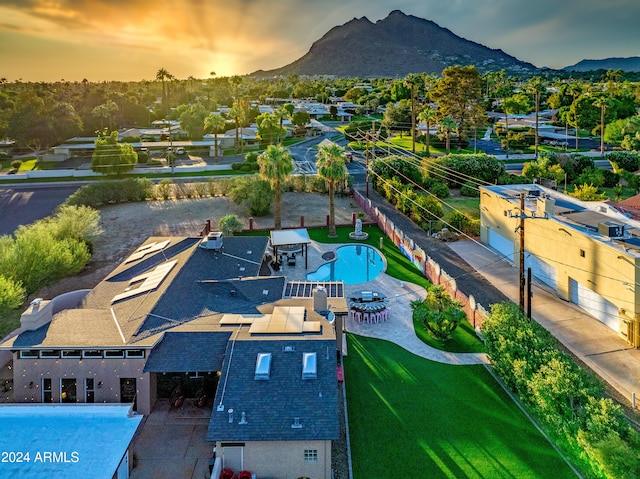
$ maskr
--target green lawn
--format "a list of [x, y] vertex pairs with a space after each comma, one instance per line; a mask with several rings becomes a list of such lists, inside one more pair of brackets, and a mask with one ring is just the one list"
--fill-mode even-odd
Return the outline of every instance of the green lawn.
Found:
[[442, 200], [448, 204], [443, 204], [444, 216], [446, 217], [450, 212], [454, 208], [468, 214], [471, 218], [480, 219], [479, 207], [480, 203], [480, 198], [464, 197], [451, 197]]
[[352, 460], [354, 479], [390, 478], [469, 479], [548, 479], [576, 478], [572, 471], [483, 366], [453, 366], [436, 363], [418, 357], [389, 342], [349, 334], [348, 339], [348, 355], [344, 359]]

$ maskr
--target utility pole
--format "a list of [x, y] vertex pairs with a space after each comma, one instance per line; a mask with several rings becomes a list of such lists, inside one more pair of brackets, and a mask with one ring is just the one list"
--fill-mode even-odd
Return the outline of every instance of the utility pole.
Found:
[[[519, 208], [519, 213], [514, 215], [510, 210], [507, 216], [514, 218], [518, 218], [520, 221], [518, 226], [515, 231], [519, 231], [519, 307], [521, 312], [525, 313], [525, 288], [526, 284], [525, 271], [525, 219], [535, 219], [546, 218], [548, 217], [546, 213], [542, 216], [536, 216], [533, 214], [530, 216], [526, 215], [525, 210], [525, 202], [526, 194], [522, 191], [519, 197], [520, 201]], [[531, 307], [529, 303], [529, 308]]]
[[520, 309], [524, 314], [525, 308], [525, 257], [524, 253], [525, 249], [525, 219], [526, 217], [524, 208], [525, 204], [525, 193], [520, 193], [520, 215], [519, 213], [520, 220], [519, 231], [520, 235], [519, 262], [519, 305]]
[[366, 177], [365, 175], [366, 181], [366, 198], [369, 199], [369, 133], [368, 131], [365, 135], [366, 153], [365, 157], [366, 173]]
[[535, 96], [535, 123], [536, 121], [535, 129], [535, 156], [536, 160], [538, 159], [539, 137], [539, 106], [540, 92], [536, 89]]

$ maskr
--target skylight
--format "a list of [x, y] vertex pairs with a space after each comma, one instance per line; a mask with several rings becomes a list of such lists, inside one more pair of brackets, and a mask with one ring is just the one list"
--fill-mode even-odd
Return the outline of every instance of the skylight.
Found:
[[270, 376], [271, 353], [258, 353], [256, 362], [255, 375], [255, 380], [268, 380]]
[[302, 379], [317, 379], [317, 357], [315, 352], [304, 352], [302, 360]]

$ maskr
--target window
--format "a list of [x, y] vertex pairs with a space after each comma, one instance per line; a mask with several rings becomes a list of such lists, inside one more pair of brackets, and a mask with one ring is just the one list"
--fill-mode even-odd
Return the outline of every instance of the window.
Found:
[[32, 350], [21, 350], [19, 353], [19, 359], [37, 358], [39, 357], [39, 353], [36, 349], [36, 351]]
[[585, 257], [585, 251], [581, 249], [580, 250], [580, 257]]
[[307, 463], [317, 463], [318, 461], [318, 451], [315, 449], [305, 449], [304, 452], [304, 462]]
[[104, 357], [107, 358], [124, 358], [124, 351], [120, 350], [105, 350], [104, 353]]
[[143, 350], [126, 350], [125, 353], [126, 358], [144, 358], [145, 356], [145, 351]]
[[51, 350], [41, 350], [40, 353], [40, 358], [59, 358], [60, 354], [59, 351]]
[[42, 402], [45, 403], [52, 403], [53, 401], [52, 390], [52, 382], [51, 378], [43, 378], [42, 381]]
[[102, 358], [103, 356], [102, 351], [98, 350], [84, 350], [82, 353], [82, 357], [85, 358]]
[[82, 354], [80, 350], [63, 350], [62, 353], [62, 358], [81, 358]]
[[95, 397], [94, 378], [85, 378], [85, 402], [88, 403], [94, 403], [95, 401]]

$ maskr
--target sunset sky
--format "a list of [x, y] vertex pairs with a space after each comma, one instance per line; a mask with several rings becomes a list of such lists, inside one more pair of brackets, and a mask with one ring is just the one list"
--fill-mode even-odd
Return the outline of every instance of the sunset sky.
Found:
[[283, 66], [305, 54], [313, 43], [333, 27], [364, 16], [373, 22], [383, 19], [393, 10], [431, 20], [462, 37], [505, 52], [537, 66], [564, 67], [588, 58], [640, 56], [640, 2], [636, 0], [449, 0], [390, 1], [378, 0], [92, 0], [0, 0], [0, 77], [10, 81], [107, 80], [134, 80], [153, 79], [158, 69], [164, 68], [181, 80], [189, 77], [208, 78], [213, 71], [219, 76], [250, 73], [259, 69], [267, 70]]

